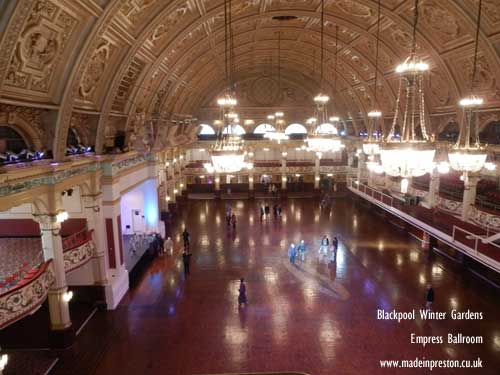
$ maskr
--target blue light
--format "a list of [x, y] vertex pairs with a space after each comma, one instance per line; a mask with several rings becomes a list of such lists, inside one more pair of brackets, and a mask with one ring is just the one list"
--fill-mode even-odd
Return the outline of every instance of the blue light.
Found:
[[146, 222], [148, 226], [153, 227], [157, 226], [158, 222], [158, 198], [156, 188], [156, 179], [151, 179], [144, 182], [142, 188], [144, 195], [144, 211]]

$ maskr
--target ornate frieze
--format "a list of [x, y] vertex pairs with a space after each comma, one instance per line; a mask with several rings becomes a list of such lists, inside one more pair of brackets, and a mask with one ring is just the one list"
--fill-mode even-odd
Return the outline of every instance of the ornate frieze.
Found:
[[460, 201], [450, 200], [439, 196], [437, 199], [437, 204], [439, 208], [440, 209], [444, 211], [448, 212], [456, 216], [460, 216], [462, 212], [462, 202]]
[[481, 210], [474, 206], [471, 206], [470, 213], [470, 220], [476, 224], [484, 228], [491, 228], [495, 231], [500, 231], [500, 216], [489, 213]]
[[29, 18], [19, 36], [15, 50], [8, 67], [4, 85], [48, 93], [54, 73], [68, 41], [78, 22], [76, 18], [49, 0], [38, 0], [34, 5]]
[[0, 330], [29, 314], [36, 310], [45, 300], [50, 287], [55, 279], [53, 263], [50, 261], [40, 266], [41, 268], [33, 278], [23, 285], [16, 286], [12, 290], [0, 295]]
[[125, 159], [116, 161], [108, 162], [104, 162], [101, 164], [103, 171], [103, 175], [110, 177], [115, 176], [121, 172], [142, 163], [155, 160], [155, 156], [152, 154], [141, 154]]
[[78, 91], [80, 98], [91, 101], [95, 101], [95, 92], [100, 81], [107, 67], [109, 61], [116, 50], [116, 46], [108, 40], [101, 37], [83, 72]]
[[64, 251], [63, 255], [65, 271], [69, 272], [82, 266], [91, 260], [96, 250], [94, 242], [91, 238], [85, 243], [77, 247]]

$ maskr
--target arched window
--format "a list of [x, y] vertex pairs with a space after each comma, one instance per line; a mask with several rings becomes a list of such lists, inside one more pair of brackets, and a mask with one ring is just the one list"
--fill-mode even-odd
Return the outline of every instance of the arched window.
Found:
[[216, 134], [214, 129], [209, 125], [205, 124], [201, 124], [200, 126], [200, 130], [198, 134], [201, 135], [214, 135]]
[[0, 153], [5, 153], [7, 150], [14, 153], [18, 153], [24, 149], [29, 148], [25, 140], [17, 131], [12, 128], [8, 126], [0, 126]]
[[459, 127], [458, 123], [454, 122], [449, 122], [445, 127], [442, 132], [438, 135], [438, 140], [441, 141], [445, 141], [454, 142], [458, 139], [459, 131]]
[[271, 124], [263, 123], [259, 125], [258, 125], [253, 132], [255, 134], [263, 134], [267, 132], [271, 132], [276, 130], [275, 129]]
[[338, 134], [338, 130], [337, 129], [333, 124], [327, 123], [323, 123], [316, 128], [315, 132], [318, 134], [329, 134], [336, 135]]
[[242, 135], [247, 133], [241, 125], [233, 125], [232, 124], [231, 129], [229, 129], [229, 126], [226, 126], [223, 131], [223, 134], [227, 134], [232, 133], [230, 134]]
[[295, 124], [291, 124], [285, 129], [285, 133], [286, 135], [297, 134], [307, 134], [307, 129], [302, 125], [298, 123], [293, 123]]
[[80, 143], [80, 141], [75, 129], [73, 128], [69, 128], [68, 132], [67, 141], [67, 146], [78, 146]]

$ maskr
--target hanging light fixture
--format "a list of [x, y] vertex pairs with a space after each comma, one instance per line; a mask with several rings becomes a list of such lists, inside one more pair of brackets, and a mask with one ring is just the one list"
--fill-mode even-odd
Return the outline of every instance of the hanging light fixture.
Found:
[[247, 166], [245, 162], [245, 154], [243, 148], [243, 141], [240, 136], [236, 131], [236, 126], [239, 126], [239, 119], [238, 114], [234, 111], [237, 101], [234, 95], [232, 56], [233, 42], [233, 38], [231, 26], [231, 0], [224, 0], [225, 47], [225, 78], [227, 86], [226, 92], [216, 101], [220, 108], [220, 119], [217, 123], [219, 126], [216, 143], [210, 151], [211, 163], [205, 163], [204, 166], [208, 173], [232, 173], [237, 172]]
[[[400, 81], [394, 117], [391, 129], [381, 150], [381, 161], [384, 172], [391, 176], [406, 178], [421, 176], [431, 171], [434, 167], [434, 161], [435, 149], [426, 131], [425, 106], [423, 80], [424, 73], [428, 70], [428, 64], [419, 60], [416, 54], [416, 35], [419, 12], [418, 11], [419, 0], [415, 0], [412, 49], [410, 55], [404, 62], [396, 68], [396, 72], [400, 74]], [[400, 123], [401, 131], [400, 137], [395, 137], [395, 127]], [[403, 115], [400, 114], [400, 104], [404, 105]], [[417, 133], [419, 124], [421, 135]]]
[[[476, 116], [475, 109], [483, 104], [483, 99], [474, 95], [474, 87], [477, 68], [477, 63], [482, 6], [482, 0], [479, 0], [478, 7], [478, 13], [476, 27], [474, 56], [472, 73], [470, 87], [470, 95], [460, 100], [459, 104], [462, 108], [462, 115], [459, 135], [457, 141], [448, 155], [451, 168], [457, 171], [465, 173], [473, 173], [478, 172], [485, 166], [487, 155], [484, 147], [480, 145], [477, 126], [476, 125]], [[471, 138], [473, 138], [473, 142], [471, 145]]]
[[377, 95], [378, 89], [378, 71], [379, 49], [380, 19], [381, 21], [381, 0], [378, 0], [378, 14], [377, 21], [376, 44], [375, 73], [375, 77], [374, 98], [375, 108], [368, 112], [368, 135], [362, 146], [363, 148], [363, 152], [369, 157], [368, 166], [369, 168], [374, 167], [370, 164], [374, 163], [375, 156], [380, 153], [380, 148], [378, 135], [374, 137], [374, 132], [379, 130], [377, 128], [378, 122], [382, 115], [378, 105]]
[[[272, 115], [268, 116], [268, 119], [274, 120], [274, 131], [265, 132], [263, 136], [269, 140], [276, 141], [279, 145], [283, 141], [288, 140], [289, 136], [284, 131], [285, 126], [284, 113], [279, 111]], [[278, 85], [280, 96], [281, 94], [281, 78], [280, 74], [281, 40], [281, 32], [278, 32]]]
[[[338, 131], [336, 127], [328, 121], [330, 121], [328, 116], [327, 105], [330, 99], [330, 97], [321, 91], [313, 99], [316, 105], [316, 112], [314, 117], [308, 119], [306, 123], [312, 126], [314, 130], [308, 136], [305, 141], [307, 144], [307, 150], [314, 152], [318, 155], [327, 152], [335, 152], [340, 150], [343, 146], [341, 141], [338, 137]], [[321, 23], [320, 61], [321, 82], [320, 80], [321, 89], [323, 89], [324, 51], [324, 0], [321, 0]], [[338, 26], [336, 26], [335, 49], [335, 58], [334, 81], [336, 86], [337, 77], [336, 73], [337, 69], [338, 35]]]

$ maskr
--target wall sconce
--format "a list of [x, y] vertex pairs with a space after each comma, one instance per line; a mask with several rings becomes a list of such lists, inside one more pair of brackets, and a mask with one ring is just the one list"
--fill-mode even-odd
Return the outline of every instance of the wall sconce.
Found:
[[249, 182], [253, 182], [254, 181], [253, 177], [249, 177]]
[[169, 167], [170, 166], [170, 162], [167, 161], [165, 164], [165, 167]]
[[73, 293], [72, 291], [69, 291], [65, 292], [62, 296], [63, 301], [68, 302], [73, 298]]
[[179, 186], [181, 187], [179, 188], [181, 188], [185, 187], [184, 186], [183, 182], [182, 184], [181, 182]]
[[282, 181], [285, 182], [287, 181], [287, 178], [286, 177], [282, 177]]
[[328, 173], [327, 176], [329, 177], [333, 177], [333, 174], [332, 173]]
[[176, 190], [175, 188], [173, 191], [174, 194], [177, 194], [178, 192], [177, 188]]
[[170, 196], [166, 196], [165, 200], [168, 202], [171, 200]]
[[173, 160], [174, 165], [177, 161], [177, 159], [175, 157]]
[[4, 354], [0, 356], [0, 374], [1, 374], [3, 370], [4, 370], [8, 362], [8, 355], [6, 354]]
[[218, 183], [220, 182], [220, 178], [218, 176], [216, 179], [215, 177], [215, 182]]
[[315, 179], [316, 181], [320, 181], [320, 176], [316, 176]]
[[183, 154], [182, 156], [181, 154], [179, 157], [180, 160], [183, 160], [184, 158]]
[[286, 152], [282, 152], [282, 156], [285, 157], [289, 154]]
[[248, 155], [249, 157], [253, 157], [254, 155], [254, 153], [253, 152], [249, 152]]
[[321, 152], [317, 152], [316, 155], [318, 159], [321, 159], [322, 157], [322, 153]]
[[66, 211], [62, 211], [56, 214], [56, 222], [61, 223], [67, 220], [69, 217], [68, 213]]

